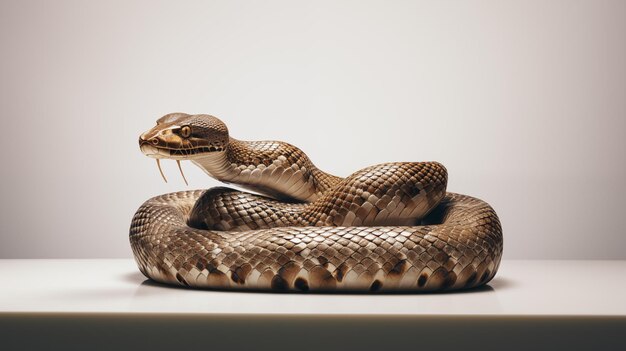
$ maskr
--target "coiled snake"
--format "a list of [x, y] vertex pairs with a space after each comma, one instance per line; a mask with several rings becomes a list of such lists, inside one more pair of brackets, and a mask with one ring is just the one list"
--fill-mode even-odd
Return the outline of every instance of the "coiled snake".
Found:
[[134, 215], [130, 229], [130, 242], [138, 267], [144, 275], [158, 282], [202, 288], [290, 291], [426, 291], [464, 289], [483, 285], [493, 278], [500, 263], [503, 245], [501, 225], [495, 211], [485, 202], [468, 196], [446, 192], [447, 172], [441, 164], [434, 162], [387, 163], [365, 168], [343, 179], [318, 170], [300, 149], [284, 142], [268, 141], [241, 141], [230, 137], [226, 125], [214, 116], [173, 113], [158, 119], [157, 125], [139, 138], [140, 149], [145, 155], [158, 159], [190, 160], [211, 176], [226, 183], [234, 183], [266, 196], [222, 188], [171, 193], [148, 199]]

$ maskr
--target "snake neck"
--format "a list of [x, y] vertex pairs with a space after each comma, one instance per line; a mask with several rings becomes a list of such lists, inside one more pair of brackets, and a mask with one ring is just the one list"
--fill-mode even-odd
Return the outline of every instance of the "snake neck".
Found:
[[223, 151], [219, 152], [213, 152], [201, 157], [192, 160], [192, 162], [202, 169], [207, 174], [217, 180], [227, 183], [233, 179], [234, 172], [236, 167], [230, 162], [227, 151]]
[[309, 202], [314, 201], [342, 180], [340, 178], [326, 173], [318, 169], [301, 150], [285, 142], [273, 141], [244, 141], [235, 139], [231, 137], [225, 151], [211, 153], [193, 160], [195, 164], [201, 168], [210, 176], [224, 183], [234, 183], [253, 191], [279, 199]]

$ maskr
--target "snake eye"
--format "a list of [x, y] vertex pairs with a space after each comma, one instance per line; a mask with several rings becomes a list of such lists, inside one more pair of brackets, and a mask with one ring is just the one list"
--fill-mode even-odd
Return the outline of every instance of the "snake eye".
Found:
[[189, 126], [185, 125], [186, 126], [181, 127], [180, 131], [181, 135], [185, 138], [187, 138], [191, 136], [191, 128]]

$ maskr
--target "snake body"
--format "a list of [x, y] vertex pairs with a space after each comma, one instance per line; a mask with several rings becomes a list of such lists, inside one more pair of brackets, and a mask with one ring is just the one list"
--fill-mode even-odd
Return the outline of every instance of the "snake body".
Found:
[[159, 282], [198, 288], [291, 291], [433, 291], [465, 289], [484, 285], [495, 276], [502, 256], [502, 229], [497, 215], [489, 204], [473, 197], [446, 192], [447, 170], [438, 162], [400, 162], [380, 164], [363, 169], [343, 179], [319, 170], [300, 149], [287, 143], [274, 141], [241, 141], [231, 137], [225, 124], [214, 116], [173, 113], [159, 119], [156, 126], [141, 136], [139, 142], [143, 154], [158, 159], [191, 160], [211, 176], [226, 183], [234, 183], [261, 194], [254, 194], [222, 187], [166, 194], [149, 199], [137, 211], [130, 226], [130, 243], [140, 271], [149, 278]]

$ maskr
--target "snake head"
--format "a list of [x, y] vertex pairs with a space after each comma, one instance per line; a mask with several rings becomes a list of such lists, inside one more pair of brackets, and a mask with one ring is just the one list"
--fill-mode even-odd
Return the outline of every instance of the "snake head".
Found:
[[202, 114], [196, 115], [191, 115], [183, 113], [172, 113], [159, 118], [155, 127], [144, 133], [139, 138], [139, 145], [141, 150], [146, 156], [158, 159], [188, 160], [203, 156], [209, 153], [222, 152], [226, 149], [229, 139], [228, 129], [224, 123], [214, 116]]

